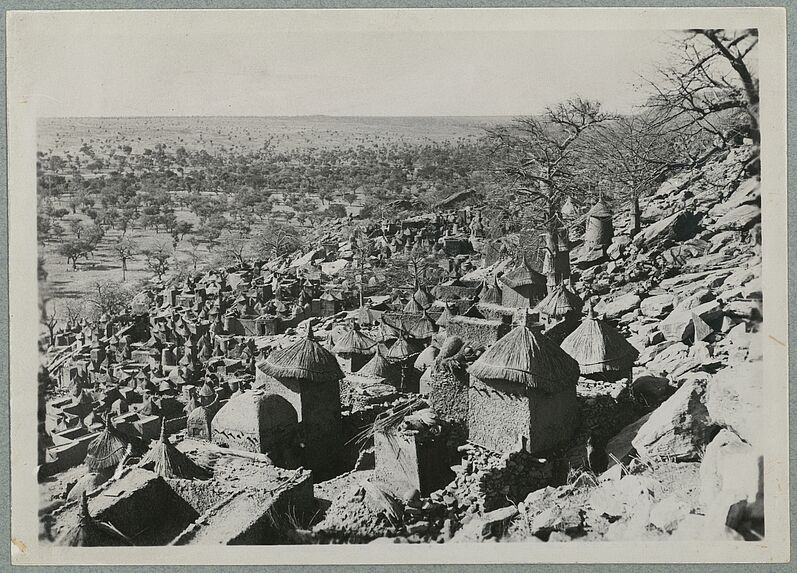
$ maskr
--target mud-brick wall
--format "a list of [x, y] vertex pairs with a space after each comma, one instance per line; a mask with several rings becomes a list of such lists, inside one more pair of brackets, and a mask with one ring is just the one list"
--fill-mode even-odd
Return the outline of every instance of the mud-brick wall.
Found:
[[446, 328], [447, 336], [458, 336], [474, 348], [487, 347], [493, 344], [510, 331], [510, 325], [501, 321], [456, 316], [451, 319]]
[[547, 394], [533, 390], [529, 390], [531, 435], [529, 452], [534, 453], [549, 449], [567, 442], [573, 435], [579, 424], [579, 408], [576, 393], [576, 388], [574, 384], [572, 388], [555, 394]]
[[203, 514], [226, 497], [229, 497], [231, 490], [223, 486], [214, 480], [204, 480], [166, 479], [171, 488], [183, 499], [196, 510], [199, 515]]
[[338, 382], [334, 381], [322, 383], [307, 382], [302, 383], [301, 393], [301, 419], [302, 433], [304, 437], [304, 446], [303, 450], [305, 467], [312, 470], [314, 481], [320, 481], [336, 476], [343, 469], [343, 438], [341, 422], [341, 406]]
[[471, 376], [469, 391], [469, 407], [468, 420], [469, 440], [492, 451], [501, 453], [515, 450], [521, 438], [528, 442], [530, 430], [530, 409], [525, 387], [519, 384], [495, 381], [488, 384]]
[[432, 371], [429, 387], [429, 400], [430, 404], [439, 417], [444, 420], [457, 423], [468, 423], [469, 393], [468, 375], [464, 370], [452, 372], [442, 369]]
[[417, 489], [422, 495], [426, 495], [446, 485], [454, 476], [448, 461], [445, 440], [441, 438], [420, 440], [415, 435], [389, 434], [379, 432], [374, 436], [376, 465], [375, 476], [390, 488], [397, 495], [401, 496], [413, 490]]

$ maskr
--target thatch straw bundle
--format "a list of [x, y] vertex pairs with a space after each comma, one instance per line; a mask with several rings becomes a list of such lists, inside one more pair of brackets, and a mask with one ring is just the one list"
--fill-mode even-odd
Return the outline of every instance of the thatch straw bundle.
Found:
[[377, 342], [362, 332], [357, 323], [353, 323], [348, 331], [338, 340], [333, 349], [334, 352], [340, 354], [373, 354]]
[[473, 376], [482, 380], [500, 380], [514, 382], [551, 394], [565, 390], [577, 383], [579, 372], [578, 363], [537, 329], [520, 325], [494, 344], [471, 365], [468, 371]]
[[606, 321], [590, 316], [562, 342], [561, 348], [578, 362], [582, 374], [591, 374], [605, 372], [621, 372], [631, 369], [639, 354], [638, 350], [627, 341], [620, 332]]
[[148, 469], [161, 476], [167, 478], [196, 479], [205, 479], [211, 476], [209, 472], [196, 464], [185, 454], [179, 450], [169, 441], [166, 431], [166, 421], [164, 417], [162, 423], [160, 439], [154, 442], [149, 450], [139, 463], [141, 467]]
[[571, 311], [580, 312], [585, 304], [580, 297], [571, 291], [565, 285], [558, 285], [547, 294], [537, 305], [533, 311], [552, 317], [561, 317]]
[[114, 428], [110, 419], [110, 415], [106, 414], [104, 421], [104, 427], [101, 433], [88, 445], [85, 463], [91, 470], [97, 471], [116, 467], [125, 455], [129, 442], [123, 435]]
[[277, 379], [288, 378], [302, 379], [320, 383], [336, 381], [344, 377], [337, 360], [334, 355], [314, 340], [311, 326], [308, 324], [306, 337], [285, 348], [274, 351], [262, 362], [258, 366], [264, 373]]
[[132, 545], [131, 541], [124, 535], [111, 525], [96, 521], [89, 513], [85, 491], [81, 496], [79, 507], [79, 521], [74, 527], [68, 530], [56, 540], [56, 544], [61, 546], [76, 547], [126, 546]]

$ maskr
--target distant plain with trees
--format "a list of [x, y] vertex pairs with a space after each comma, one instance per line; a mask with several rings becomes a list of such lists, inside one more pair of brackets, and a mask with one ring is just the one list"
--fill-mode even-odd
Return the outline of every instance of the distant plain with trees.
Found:
[[632, 218], [634, 229], [641, 228], [639, 201], [676, 170], [694, 168], [744, 138], [759, 146], [756, 31], [685, 30], [669, 63], [643, 82], [650, 96], [633, 114], [618, 115], [586, 97], [569, 98], [533, 116], [510, 118], [87, 118], [47, 120], [41, 127], [37, 157], [39, 268], [43, 299], [49, 301], [43, 314], [44, 324], [79, 313], [90, 316], [103, 307], [91, 296], [111, 287], [130, 297], [142, 281], [195, 271], [210, 266], [234, 264], [251, 257], [267, 258], [293, 252], [313, 230], [324, 229], [324, 222], [347, 217], [377, 218], [432, 211], [439, 202], [461, 191], [472, 191], [470, 202], [485, 206], [488, 237], [517, 236], [523, 250], [558, 252], [565, 202], [582, 212], [600, 196]]

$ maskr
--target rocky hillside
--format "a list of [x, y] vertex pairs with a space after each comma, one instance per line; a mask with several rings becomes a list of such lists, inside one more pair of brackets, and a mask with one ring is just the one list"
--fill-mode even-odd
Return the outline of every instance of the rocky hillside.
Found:
[[[617, 322], [640, 352], [629, 397], [649, 412], [617, 433], [607, 444], [611, 467], [601, 475], [572, 469], [565, 485], [536, 490], [515, 506], [473, 517], [453, 538], [494, 537], [505, 540], [640, 539], [672, 536], [687, 539], [759, 539], [763, 535], [762, 448], [760, 428], [763, 367], [758, 333], [762, 320], [760, 179], [743, 170], [751, 150], [737, 147], [697, 171], [680, 173], [663, 184], [644, 204], [642, 233], [632, 238], [621, 221], [607, 261], [582, 271], [575, 284], [577, 291], [594, 297], [596, 311]], [[612, 395], [620, 401], [621, 389]]]
[[[463, 462], [453, 467], [457, 477], [447, 486], [424, 499], [415, 496], [369, 503], [368, 471], [355, 483], [319, 484], [320, 490], [342, 490], [316, 531], [326, 537], [399, 542], [498, 541], [638, 540], [669, 537], [754, 540], [763, 535], [762, 455], [759, 427], [763, 369], [758, 333], [762, 320], [760, 236], [760, 179], [744, 170], [752, 150], [742, 146], [719, 155], [700, 169], [676, 174], [643, 202], [643, 229], [634, 237], [622, 215], [615, 214], [615, 236], [604, 260], [592, 261], [574, 270], [574, 289], [593, 305], [596, 312], [613, 321], [640, 352], [631, 382], [599, 383], [582, 379], [578, 386], [582, 423], [568, 450], [552, 454], [552, 459], [537, 459], [522, 452], [498, 456], [471, 444], [462, 447]], [[597, 474], [586, 467], [585, 439], [598, 429], [607, 439], [608, 470]], [[360, 526], [344, 518], [357, 506]]]

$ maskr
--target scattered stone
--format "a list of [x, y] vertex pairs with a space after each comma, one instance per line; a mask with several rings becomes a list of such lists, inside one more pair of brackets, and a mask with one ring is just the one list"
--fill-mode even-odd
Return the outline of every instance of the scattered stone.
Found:
[[685, 341], [695, 334], [695, 326], [692, 320], [693, 316], [698, 316], [705, 324], [710, 324], [722, 318], [722, 312], [720, 304], [716, 301], [711, 301], [687, 310], [675, 310], [668, 315], [659, 325], [660, 330], [668, 340], [680, 340]]

